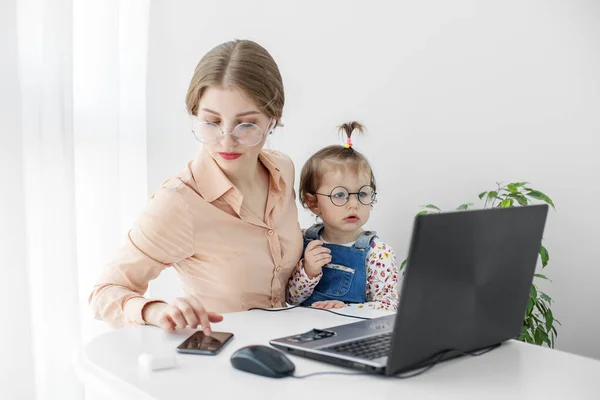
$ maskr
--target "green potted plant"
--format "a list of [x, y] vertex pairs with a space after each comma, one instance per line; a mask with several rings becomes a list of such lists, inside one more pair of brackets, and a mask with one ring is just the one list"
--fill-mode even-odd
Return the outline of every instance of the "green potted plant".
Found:
[[[554, 348], [557, 335], [556, 324], [560, 325], [559, 321], [555, 319], [551, 310], [552, 300], [550, 296], [539, 289], [534, 280], [532, 285], [525, 315], [523, 328], [518, 340], [539, 345], [545, 345]], [[483, 209], [498, 207], [503, 208], [530, 205], [538, 201], [544, 202], [555, 208], [553, 201], [545, 194], [528, 186], [528, 182], [515, 182], [504, 185], [497, 183], [497, 189], [482, 192], [478, 195], [479, 199], [484, 202]], [[432, 213], [438, 213], [442, 210], [434, 204], [429, 204], [420, 207], [424, 210], [417, 212], [417, 216]], [[542, 265], [542, 270], [546, 268], [550, 259], [548, 251], [542, 243], [539, 252]], [[461, 211], [467, 210], [475, 205], [472, 203], [463, 203], [455, 209]], [[534, 279], [543, 279], [551, 282], [547, 276], [537, 272]], [[402, 271], [406, 265], [407, 259], [401, 263], [400, 270]]]

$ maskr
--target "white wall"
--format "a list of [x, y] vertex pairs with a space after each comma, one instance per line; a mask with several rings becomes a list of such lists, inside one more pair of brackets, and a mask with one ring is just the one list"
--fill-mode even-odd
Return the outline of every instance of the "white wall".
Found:
[[[355, 146], [372, 160], [378, 181], [379, 202], [367, 226], [378, 231], [402, 258], [407, 250], [412, 219], [418, 205], [431, 201], [446, 208], [476, 199], [477, 193], [494, 187], [496, 181], [526, 180], [552, 197], [558, 209], [549, 216], [545, 238], [552, 259], [546, 272], [554, 281], [544, 289], [555, 299], [554, 314], [563, 323], [556, 346], [560, 349], [600, 358], [600, 345], [597, 340], [600, 324], [599, 212], [596, 203], [600, 195], [600, 162], [597, 155], [600, 112], [600, 4], [595, 1], [514, 1], [492, 2], [454, 1], [414, 2], [315, 1], [154, 1], [151, 9], [148, 78], [148, 186], [150, 191], [182, 168], [198, 148], [188, 129], [184, 103], [188, 82], [200, 57], [216, 44], [235, 38], [253, 38], [269, 50], [280, 66], [286, 90], [285, 127], [274, 134], [270, 145], [290, 155], [299, 169], [309, 155], [324, 145], [340, 143], [333, 127], [352, 118], [363, 122], [369, 130], [367, 138], [355, 140]], [[301, 225], [308, 226], [313, 221], [308, 213], [301, 214]]]

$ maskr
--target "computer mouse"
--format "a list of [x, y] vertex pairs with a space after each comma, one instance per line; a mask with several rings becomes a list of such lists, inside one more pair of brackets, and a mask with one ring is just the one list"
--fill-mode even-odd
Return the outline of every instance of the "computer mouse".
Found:
[[295, 366], [287, 356], [282, 352], [271, 347], [260, 345], [254, 345], [241, 348], [234, 353], [231, 357], [231, 362], [234, 368], [251, 373], [268, 377], [277, 378], [287, 377], [293, 374], [295, 370]]

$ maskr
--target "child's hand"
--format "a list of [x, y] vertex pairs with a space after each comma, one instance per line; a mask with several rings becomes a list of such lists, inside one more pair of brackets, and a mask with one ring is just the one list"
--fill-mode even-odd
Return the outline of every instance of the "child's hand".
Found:
[[308, 276], [312, 278], [318, 275], [322, 272], [322, 267], [326, 265], [331, 262], [332, 258], [330, 254], [331, 250], [328, 248], [322, 246], [323, 242], [319, 240], [313, 240], [307, 245], [304, 256], [304, 261], [303, 263], [304, 269]]
[[337, 309], [341, 308], [345, 306], [345, 303], [337, 300], [329, 300], [327, 301], [319, 301], [312, 303], [312, 307], [316, 308], [329, 309]]

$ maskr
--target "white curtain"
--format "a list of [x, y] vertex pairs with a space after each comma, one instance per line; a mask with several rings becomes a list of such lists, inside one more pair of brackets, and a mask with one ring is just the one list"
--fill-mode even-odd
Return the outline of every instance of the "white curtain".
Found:
[[124, 233], [146, 201], [145, 90], [149, 0], [132, 0], [92, 2], [81, 0], [2, 0], [0, 8], [0, 265], [1, 272], [0, 304], [4, 312], [0, 333], [0, 399], [78, 399], [86, 397], [76, 375], [75, 362], [80, 345], [107, 328], [101, 323], [94, 321], [86, 302], [90, 289], [103, 266], [123, 240]]

